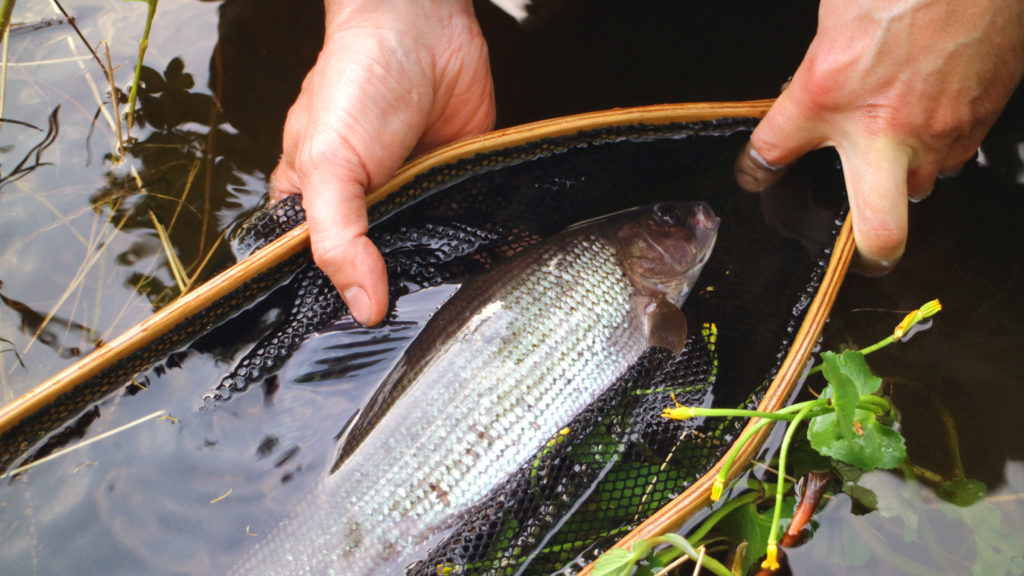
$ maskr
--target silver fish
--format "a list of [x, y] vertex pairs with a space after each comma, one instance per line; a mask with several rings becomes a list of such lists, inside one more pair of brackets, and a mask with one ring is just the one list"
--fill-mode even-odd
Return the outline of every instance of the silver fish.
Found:
[[680, 352], [686, 339], [686, 322], [680, 308], [714, 246], [719, 220], [704, 203], [662, 203], [581, 223], [531, 248], [467, 283], [434, 315], [370, 401], [347, 427], [332, 475], [232, 571], [239, 575], [335, 575], [400, 574], [409, 562], [420, 557], [475, 504], [530, 459], [568, 422], [601, 394], [652, 344]]

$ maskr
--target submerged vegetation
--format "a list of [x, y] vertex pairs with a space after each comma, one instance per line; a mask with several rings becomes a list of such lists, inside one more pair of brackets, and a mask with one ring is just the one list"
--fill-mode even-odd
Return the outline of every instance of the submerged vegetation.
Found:
[[[914, 493], [922, 480], [941, 501], [941, 509], [949, 518], [963, 521], [974, 535], [973, 575], [1017, 575], [1024, 566], [1024, 546], [1016, 536], [1002, 529], [999, 509], [984, 501], [986, 486], [978, 481], [965, 477], [954, 428], [949, 428], [950, 452], [957, 457], [950, 477], [914, 465], [907, 457], [905, 441], [898, 429], [899, 416], [890, 400], [881, 395], [882, 379], [871, 373], [864, 356], [909, 336], [918, 324], [942, 310], [937, 299], [906, 316], [889, 337], [865, 349], [821, 353], [822, 362], [810, 371], [823, 373], [826, 384], [815, 399], [799, 402], [773, 412], [677, 406], [666, 408], [662, 416], [673, 419], [701, 417], [749, 417], [760, 421], [737, 441], [737, 446], [749, 441], [755, 431], [776, 422], [785, 422], [786, 432], [771, 470], [779, 479], [773, 484], [750, 477], [745, 486], [727, 490], [726, 483], [732, 462], [728, 458], [715, 479], [710, 498], [718, 503], [726, 492], [731, 496], [686, 537], [673, 533], [635, 543], [631, 549], [612, 548], [602, 555], [595, 564], [595, 576], [624, 576], [632, 573], [660, 575], [689, 559], [718, 576], [747, 575], [760, 557], [761, 574], [778, 571], [782, 547], [801, 544], [812, 514], [822, 500], [843, 492], [865, 511], [878, 511], [887, 516], [900, 514], [907, 522], [904, 539], [918, 541], [937, 557], [942, 555], [934, 535], [916, 519], [924, 514], [922, 499]], [[872, 479], [871, 471], [894, 469], [901, 471], [907, 488], [896, 492]], [[886, 561], [909, 573], [930, 573], [929, 568], [884, 550], [876, 550]], [[730, 563], [718, 560], [709, 550], [727, 553], [732, 558]], [[854, 565], [865, 562], [863, 557], [836, 559]], [[784, 538], [778, 537], [784, 519], [790, 519]], [[802, 437], [794, 434], [806, 422], [806, 432]], [[788, 475], [794, 459], [797, 479]]]

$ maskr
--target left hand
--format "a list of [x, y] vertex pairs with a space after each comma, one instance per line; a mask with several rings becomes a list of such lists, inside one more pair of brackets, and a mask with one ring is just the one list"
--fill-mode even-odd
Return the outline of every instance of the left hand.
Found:
[[384, 259], [367, 235], [369, 225], [364, 196], [386, 182], [408, 156], [460, 138], [484, 132], [494, 125], [495, 108], [487, 48], [474, 14], [472, 0], [326, 0], [325, 45], [289, 113], [284, 129], [282, 158], [272, 177], [272, 200], [276, 201], [287, 194], [302, 193], [314, 260], [335, 285], [355, 319], [366, 326], [379, 323], [388, 310], [388, 282]]
[[826, 146], [836, 147], [844, 168], [861, 268], [868, 272], [885, 273], [893, 267], [903, 253], [907, 234], [907, 201], [928, 197], [938, 173], [956, 173], [970, 160], [1024, 74], [1024, 4], [1019, 0], [821, 0], [817, 33], [793, 79], [751, 136], [750, 143], [737, 162], [737, 179], [745, 189], [762, 191], [779, 179], [785, 167], [809, 151]]

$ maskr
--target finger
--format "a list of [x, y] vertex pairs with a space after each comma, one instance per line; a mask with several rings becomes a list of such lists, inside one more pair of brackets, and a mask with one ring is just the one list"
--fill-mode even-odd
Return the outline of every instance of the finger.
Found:
[[950, 150], [941, 164], [937, 179], [943, 179], [952, 178], [960, 175], [967, 166], [976, 162], [978, 158], [979, 150], [976, 146], [969, 146], [956, 145]]
[[908, 202], [907, 187], [908, 173], [912, 154], [910, 149], [890, 139], [879, 138], [861, 143], [857, 142], [839, 149], [845, 176], [852, 215], [854, 235], [857, 247], [859, 271], [871, 275], [885, 275], [896, 265], [904, 251], [907, 233], [907, 208]]
[[796, 108], [795, 102], [800, 101], [799, 84], [790, 84], [789, 88], [781, 95], [754, 131], [748, 144], [738, 157], [734, 167], [737, 182], [746, 190], [757, 192], [765, 190], [785, 175], [790, 165], [807, 152], [823, 146], [824, 140], [821, 130], [822, 123], [812, 121]]
[[367, 236], [368, 224], [365, 202], [364, 187], [356, 178], [333, 179], [334, 185], [327, 186], [322, 182], [314, 181], [309, 184], [303, 197], [303, 203], [310, 231], [312, 252], [315, 262], [331, 280], [341, 295], [355, 320], [364, 325], [371, 326], [380, 322], [386, 314], [388, 305], [387, 276], [384, 260], [377, 249]]
[[907, 191], [908, 199], [912, 202], [919, 202], [930, 196], [934, 189], [936, 179], [939, 171], [937, 161], [931, 158], [924, 160], [920, 160], [909, 169], [907, 177]]
[[289, 111], [284, 128], [283, 147], [281, 159], [269, 177], [269, 193], [271, 205], [278, 202], [288, 195], [302, 193], [300, 178], [295, 166], [295, 162], [304, 130], [307, 124], [309, 98], [301, 94]]
[[752, 142], [748, 141], [744, 148], [738, 156], [734, 165], [735, 178], [740, 186], [749, 192], [761, 192], [772, 186], [788, 172], [790, 165], [773, 165], [766, 162], [753, 146]]
[[278, 165], [271, 174], [268, 183], [268, 192], [270, 205], [276, 204], [287, 196], [294, 194], [300, 193], [295, 180], [294, 171], [282, 161]]

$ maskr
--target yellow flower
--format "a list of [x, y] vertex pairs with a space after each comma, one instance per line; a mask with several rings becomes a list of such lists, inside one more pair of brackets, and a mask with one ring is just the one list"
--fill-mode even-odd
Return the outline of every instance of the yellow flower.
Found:
[[896, 340], [900, 340], [906, 333], [909, 329], [922, 320], [930, 317], [942, 310], [940, 300], [936, 299], [925, 303], [921, 308], [910, 313], [897, 325], [893, 332], [893, 336]]
[[761, 565], [761, 568], [775, 571], [779, 569], [780, 565], [778, 561], [778, 551], [777, 544], [773, 542], [769, 542], [767, 548], [767, 556], [765, 560]]
[[691, 407], [686, 407], [679, 404], [673, 392], [671, 396], [675, 406], [674, 408], [665, 408], [661, 415], [663, 417], [678, 420], [685, 420], [694, 416], [694, 409]]
[[678, 420], [685, 420], [694, 416], [694, 411], [692, 407], [681, 406], [677, 406], [672, 408], [665, 408], [661, 415], [663, 417]]
[[724, 478], [718, 476], [715, 480], [712, 487], [711, 494], [711, 502], [717, 502], [721, 498], [724, 488]]

